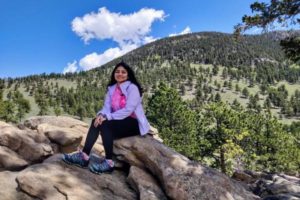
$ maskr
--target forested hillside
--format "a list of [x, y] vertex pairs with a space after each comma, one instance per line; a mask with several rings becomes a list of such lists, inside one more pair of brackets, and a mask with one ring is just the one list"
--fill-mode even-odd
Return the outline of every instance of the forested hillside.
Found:
[[0, 81], [0, 119], [13, 122], [17, 122], [31, 115], [44, 115], [48, 114], [77, 116], [81, 119], [92, 118], [102, 105], [107, 83], [113, 66], [122, 59], [133, 67], [145, 90], [144, 103], [151, 123], [158, 128], [162, 137], [168, 145], [193, 159], [200, 160], [229, 174], [233, 167], [240, 167], [252, 169], [295, 172], [300, 166], [299, 144], [300, 134], [300, 66], [285, 59], [278, 41], [284, 32], [272, 32], [267, 34], [243, 36], [237, 40], [230, 34], [211, 32], [203, 32], [161, 39], [137, 49], [125, 55], [102, 66], [89, 71], [72, 74], [44, 74]]

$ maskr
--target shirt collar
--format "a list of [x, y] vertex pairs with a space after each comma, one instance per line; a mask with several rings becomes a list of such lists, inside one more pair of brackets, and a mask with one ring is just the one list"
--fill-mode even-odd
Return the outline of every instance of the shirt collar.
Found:
[[131, 81], [126, 81], [120, 84], [120, 89], [121, 87], [122, 92], [126, 90], [129, 85], [130, 85]]
[[[120, 84], [120, 88], [123, 94], [125, 94], [127, 88], [131, 83], [131, 81], [126, 81]], [[115, 84], [112, 86], [111, 85], [110, 91], [113, 92], [117, 86], [117, 83]]]

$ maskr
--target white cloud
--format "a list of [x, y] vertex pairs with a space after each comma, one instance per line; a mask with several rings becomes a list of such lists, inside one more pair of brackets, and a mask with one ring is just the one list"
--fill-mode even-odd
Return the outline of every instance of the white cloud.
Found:
[[86, 43], [90, 42], [93, 39], [99, 40], [110, 39], [118, 43], [118, 47], [108, 49], [101, 53], [94, 52], [83, 57], [79, 62], [80, 69], [87, 70], [97, 67], [110, 61], [113, 59], [123, 55], [128, 52], [142, 45], [156, 40], [157, 39], [149, 35], [151, 28], [153, 22], [157, 20], [164, 21], [166, 16], [163, 10], [157, 10], [149, 8], [143, 8], [137, 12], [126, 14], [115, 13], [111, 12], [106, 8], [102, 6], [97, 13], [93, 12], [86, 14], [82, 17], [76, 17], [72, 22], [72, 30]]
[[89, 70], [93, 68], [98, 67], [114, 59], [115, 58], [119, 57], [136, 48], [138, 47], [134, 44], [130, 44], [132, 45], [127, 45], [120, 47], [122, 48], [118, 47], [108, 49], [101, 54], [96, 54], [98, 53], [94, 52], [85, 56], [85, 57], [80, 60], [79, 64], [83, 70]]
[[169, 34], [169, 37], [173, 37], [174, 36], [187, 34], [192, 32], [189, 26], [187, 26], [183, 31], [179, 33], [175, 33]]
[[151, 25], [155, 20], [159, 20], [163, 21], [165, 17], [164, 11], [147, 8], [144, 8], [138, 11], [131, 14], [127, 14], [113, 13], [108, 10], [104, 6], [98, 10], [98, 14], [93, 12], [87, 14], [82, 17], [76, 17], [72, 22], [72, 30], [86, 42], [88, 42], [92, 39], [97, 39], [101, 40], [106, 39], [111, 39], [115, 41], [120, 44], [131, 42], [131, 43], [140, 44], [145, 36], [151, 31]]
[[78, 68], [77, 63], [77, 61], [73, 61], [72, 63], [68, 63], [67, 65], [68, 66], [64, 68], [63, 73], [64, 74], [68, 73], [72, 73], [76, 72]]
[[154, 41], [160, 38], [154, 38], [151, 36], [147, 36], [149, 37], [144, 37], [143, 39], [143, 43], [146, 44]]

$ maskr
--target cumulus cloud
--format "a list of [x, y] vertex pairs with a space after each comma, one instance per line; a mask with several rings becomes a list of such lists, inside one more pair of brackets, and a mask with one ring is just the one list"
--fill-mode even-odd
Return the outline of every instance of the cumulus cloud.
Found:
[[118, 47], [108, 49], [101, 54], [96, 54], [98, 53], [94, 52], [85, 56], [85, 57], [80, 60], [79, 64], [83, 70], [89, 70], [93, 68], [98, 67], [110, 61], [115, 58], [119, 57], [132, 50], [138, 47], [136, 46], [138, 45], [132, 44], [131, 45], [127, 45], [120, 47], [122, 48]]
[[86, 14], [82, 17], [76, 17], [72, 22], [72, 29], [85, 43], [89, 43], [92, 39], [99, 40], [110, 39], [118, 43], [118, 47], [108, 49], [101, 53], [94, 52], [82, 58], [79, 62], [79, 66], [84, 70], [88, 70], [101, 65], [130, 51], [142, 45], [156, 40], [157, 39], [149, 35], [153, 22], [158, 20], [163, 21], [166, 16], [163, 10], [157, 10], [149, 8], [143, 8], [137, 12], [128, 14], [114, 13], [109, 11], [106, 7], [101, 7], [97, 13], [93, 12]]
[[68, 73], [72, 73], [76, 72], [78, 68], [77, 63], [77, 61], [73, 61], [72, 63], [68, 63], [67, 65], [68, 66], [64, 68], [63, 73], [64, 74]]
[[149, 37], [144, 37], [143, 39], [143, 43], [146, 44], [154, 41], [160, 38], [155, 38], [151, 36], [147, 36]]
[[92, 39], [97, 39], [101, 40], [106, 39], [111, 39], [121, 44], [131, 42], [136, 44], [141, 43], [143, 39], [151, 30], [151, 25], [155, 20], [159, 20], [163, 21], [165, 17], [164, 11], [146, 8], [140, 10], [131, 14], [123, 15], [119, 13], [113, 13], [108, 10], [104, 6], [98, 10], [98, 13], [91, 13], [87, 14], [82, 17], [76, 17], [72, 22], [72, 30], [86, 42], [90, 41]]
[[175, 33], [169, 34], [169, 37], [173, 37], [174, 36], [187, 34], [192, 32], [190, 27], [188, 25], [183, 31], [179, 33]]

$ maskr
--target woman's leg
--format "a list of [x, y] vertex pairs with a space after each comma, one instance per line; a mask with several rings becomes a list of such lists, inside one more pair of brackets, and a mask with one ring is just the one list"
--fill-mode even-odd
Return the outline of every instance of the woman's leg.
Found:
[[106, 156], [106, 159], [112, 159], [113, 149], [113, 140], [117, 138], [122, 138], [136, 135], [140, 135], [137, 119], [130, 117], [128, 117], [122, 120], [116, 120], [104, 121], [102, 125], [100, 126], [100, 130], [103, 144]]
[[90, 154], [92, 148], [97, 140], [97, 139], [99, 135], [100, 130], [100, 126], [96, 127], [95, 128], [94, 123], [95, 119], [92, 120], [92, 121], [86, 138], [84, 147], [82, 151], [88, 155]]
[[105, 152], [106, 158], [103, 162], [99, 163], [94, 163], [89, 167], [90, 171], [97, 174], [104, 173], [111, 173], [114, 169], [114, 162], [112, 161], [113, 147], [113, 140], [117, 138], [130, 137], [128, 136], [138, 135], [139, 133], [139, 129], [137, 120], [133, 118], [129, 117], [126, 118], [122, 120], [116, 120], [104, 121], [100, 127], [100, 130], [103, 144]]

